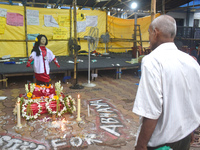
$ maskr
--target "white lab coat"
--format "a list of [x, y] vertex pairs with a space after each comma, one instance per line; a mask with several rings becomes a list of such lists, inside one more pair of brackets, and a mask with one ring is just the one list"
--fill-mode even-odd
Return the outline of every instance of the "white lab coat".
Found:
[[[44, 73], [44, 63], [42, 55], [42, 52], [40, 48], [39, 49], [41, 54], [38, 56], [36, 56], [36, 52], [34, 51], [32, 52], [29, 58], [35, 59], [34, 60], [34, 72], [39, 74], [40, 73]], [[47, 54], [46, 53], [45, 65], [46, 73], [48, 74], [50, 73], [50, 69], [49, 64], [55, 57], [55, 56], [50, 49], [46, 48]]]

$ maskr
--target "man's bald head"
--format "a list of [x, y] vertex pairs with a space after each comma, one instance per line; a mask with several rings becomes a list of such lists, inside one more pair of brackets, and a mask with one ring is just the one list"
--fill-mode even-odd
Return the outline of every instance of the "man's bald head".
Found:
[[158, 30], [167, 38], [175, 38], [176, 34], [177, 26], [176, 28], [176, 23], [175, 19], [170, 16], [166, 15], [162, 15], [153, 20], [150, 26], [152, 29], [153, 30], [157, 29]]

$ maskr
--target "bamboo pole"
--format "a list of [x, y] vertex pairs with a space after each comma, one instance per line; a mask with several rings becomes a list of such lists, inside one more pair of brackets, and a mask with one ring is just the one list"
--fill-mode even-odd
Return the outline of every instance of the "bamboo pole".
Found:
[[26, 49], [26, 57], [28, 57], [28, 43], [27, 30], [27, 23], [26, 10], [26, 2], [24, 5], [24, 16], [25, 30], [25, 35]]
[[32, 4], [32, 8], [33, 6], [34, 8], [35, 0], [33, 0]]
[[152, 22], [155, 18], [156, 10], [156, 0], [151, 0], [151, 20]]
[[[108, 31], [108, 10], [106, 8], [106, 34]], [[106, 47], [105, 52], [107, 52], [108, 47], [108, 43], [110, 42], [106, 43], [105, 44], [105, 49]]]
[[[74, 18], [74, 37], [77, 42], [77, 28], [76, 13], [76, 4], [77, 0], [73, 0], [73, 4]], [[76, 83], [77, 74], [76, 70], [77, 72], [77, 66], [76, 68], [77, 64], [77, 55], [75, 49], [74, 52], [74, 79]]]
[[111, 0], [108, 0], [101, 8], [105, 7], [107, 4], [111, 2]]
[[124, 19], [127, 19], [136, 14], [134, 11], [133, 13], [126, 18]]
[[135, 39], [134, 44], [134, 48], [138, 47], [137, 46], [137, 41], [136, 43], [137, 39], [137, 13], [135, 13], [134, 20], [134, 41]]
[[87, 4], [88, 0], [86, 0], [86, 1], [83, 5], [84, 8], [86, 4]]
[[72, 37], [72, 5], [70, 5], [70, 40]]

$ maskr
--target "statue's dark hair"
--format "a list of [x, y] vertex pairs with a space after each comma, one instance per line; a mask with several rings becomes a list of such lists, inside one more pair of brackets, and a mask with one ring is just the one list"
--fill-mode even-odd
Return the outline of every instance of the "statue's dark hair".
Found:
[[36, 56], [39, 56], [40, 54], [40, 50], [39, 49], [41, 38], [44, 37], [46, 38], [46, 40], [45, 47], [48, 43], [48, 41], [47, 37], [44, 35], [41, 34], [37, 36], [37, 40], [38, 38], [37, 42], [36, 40], [34, 46], [31, 52], [31, 54], [34, 50], [36, 52]]

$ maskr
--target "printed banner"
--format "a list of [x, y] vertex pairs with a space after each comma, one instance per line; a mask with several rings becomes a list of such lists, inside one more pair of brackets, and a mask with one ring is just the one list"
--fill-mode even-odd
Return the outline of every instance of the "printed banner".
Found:
[[37, 10], [31, 10], [27, 9], [26, 14], [27, 12], [27, 25], [39, 25], [39, 11]]
[[23, 22], [24, 18], [23, 20], [23, 15], [16, 13], [12, 13], [8, 12], [7, 15], [7, 23], [8, 25], [17, 26], [23, 26]]

